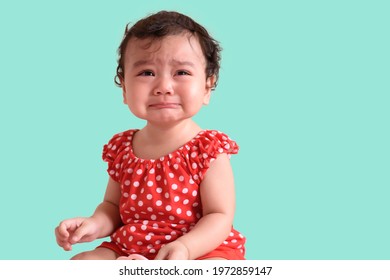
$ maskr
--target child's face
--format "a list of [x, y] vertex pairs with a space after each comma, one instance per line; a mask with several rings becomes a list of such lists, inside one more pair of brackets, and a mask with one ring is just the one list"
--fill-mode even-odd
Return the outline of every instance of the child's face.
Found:
[[208, 104], [211, 92], [211, 88], [214, 82], [214, 77], [206, 78], [206, 61], [197, 38], [186, 34], [166, 36], [160, 40], [149, 41], [151, 39], [131, 39], [125, 53], [124, 66], [124, 79], [122, 83], [124, 102], [135, 116], [146, 120], [150, 123], [161, 124], [176, 123], [190, 118], [196, 114], [204, 104]]

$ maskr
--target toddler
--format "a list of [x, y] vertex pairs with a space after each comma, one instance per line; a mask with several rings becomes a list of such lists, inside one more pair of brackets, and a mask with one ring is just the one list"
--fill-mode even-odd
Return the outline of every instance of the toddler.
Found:
[[92, 241], [110, 235], [110, 242], [105, 241], [94, 250], [78, 254], [71, 259], [137, 259], [141, 258], [161, 260], [214, 259], [244, 259], [245, 249], [245, 239], [232, 225], [235, 208], [234, 180], [229, 158], [238, 152], [238, 145], [225, 134], [216, 130], [202, 130], [192, 119], [204, 105], [209, 103], [211, 92], [217, 84], [220, 62], [220, 46], [208, 33], [206, 29], [187, 16], [176, 12], [162, 11], [142, 19], [126, 30], [118, 51], [119, 55], [115, 81], [122, 89], [124, 102], [135, 116], [146, 121], [146, 125], [141, 129], [132, 129], [115, 135], [103, 148], [103, 160], [107, 162], [109, 178], [103, 202], [98, 206], [91, 217], [63, 220], [55, 230], [57, 243], [65, 250], [71, 250], [73, 244]]

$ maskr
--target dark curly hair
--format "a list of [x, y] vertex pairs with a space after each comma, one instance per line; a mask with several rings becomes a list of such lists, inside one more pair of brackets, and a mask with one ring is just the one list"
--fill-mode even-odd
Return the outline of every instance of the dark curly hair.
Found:
[[159, 39], [165, 36], [171, 35], [175, 35], [187, 32], [195, 36], [199, 41], [201, 48], [206, 59], [206, 78], [215, 76], [215, 82], [213, 86], [213, 90], [216, 87], [219, 75], [220, 61], [221, 57], [220, 56], [221, 48], [218, 42], [211, 37], [206, 29], [189, 17], [180, 13], [171, 11], [161, 11], [140, 20], [129, 28], [129, 24], [126, 25], [124, 36], [122, 41], [118, 49], [118, 65], [116, 71], [115, 82], [119, 87], [123, 87], [121, 81], [124, 77], [124, 59], [126, 48], [131, 38], [146, 39], [144, 38]]

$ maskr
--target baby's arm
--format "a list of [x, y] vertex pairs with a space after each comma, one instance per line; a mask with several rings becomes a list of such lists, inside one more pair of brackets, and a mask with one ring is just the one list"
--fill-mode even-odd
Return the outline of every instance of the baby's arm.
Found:
[[92, 216], [88, 218], [75, 218], [62, 221], [59, 226], [55, 229], [55, 233], [58, 245], [62, 247], [66, 250], [71, 250], [73, 244], [84, 242], [89, 242], [99, 238], [105, 237], [109, 235], [120, 226], [121, 222], [119, 212], [120, 186], [119, 184], [110, 178], [107, 187], [103, 202], [99, 204]]
[[230, 232], [233, 221], [235, 209], [235, 201], [234, 180], [229, 158], [226, 154], [221, 154], [217, 159], [212, 162], [200, 186], [200, 190], [203, 212], [203, 216], [189, 233], [181, 237], [175, 241], [163, 247], [159, 252], [156, 259], [180, 259], [184, 258], [191, 259], [195, 259], [213, 250], [225, 241]]

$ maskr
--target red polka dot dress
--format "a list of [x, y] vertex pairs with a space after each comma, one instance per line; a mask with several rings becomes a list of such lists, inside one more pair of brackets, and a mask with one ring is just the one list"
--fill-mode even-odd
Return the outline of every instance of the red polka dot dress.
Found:
[[[121, 184], [120, 213], [123, 225], [111, 235], [111, 242], [104, 242], [100, 247], [110, 248], [120, 255], [140, 254], [149, 259], [154, 259], [161, 246], [173, 241], [191, 230], [202, 216], [202, 207], [200, 199], [199, 188], [203, 178], [211, 162], [220, 154], [225, 153], [229, 155], [238, 153], [238, 145], [225, 134], [214, 130], [203, 130], [191, 140], [175, 151], [161, 158], [148, 160], [138, 158], [133, 154], [132, 143], [133, 135], [139, 130], [129, 130], [114, 136], [103, 149], [103, 160], [108, 162], [108, 172], [112, 179]], [[201, 258], [220, 257], [231, 259], [244, 259], [245, 247], [245, 238], [232, 227], [230, 235], [219, 247]]]

